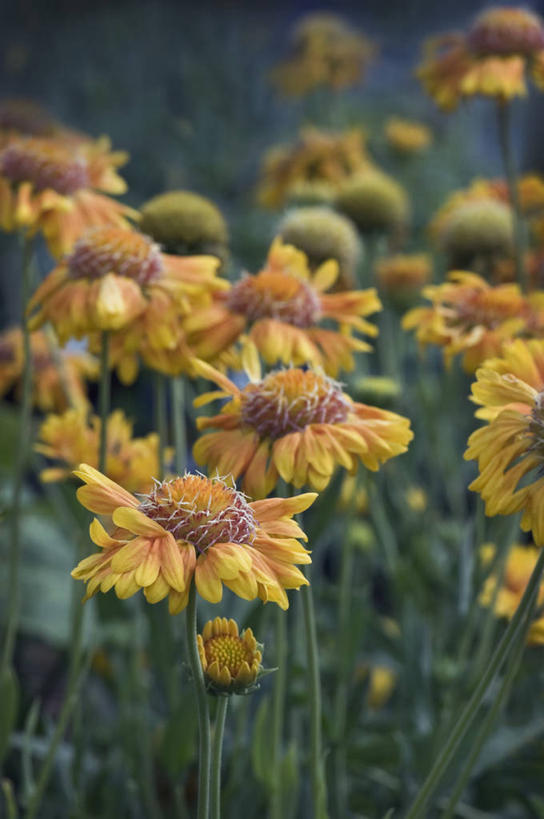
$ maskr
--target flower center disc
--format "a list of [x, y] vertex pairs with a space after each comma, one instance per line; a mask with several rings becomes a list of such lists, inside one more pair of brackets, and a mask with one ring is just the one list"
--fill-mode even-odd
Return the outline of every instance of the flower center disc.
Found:
[[492, 329], [507, 319], [521, 316], [522, 305], [516, 300], [512, 298], [512, 294], [508, 292], [502, 294], [495, 291], [490, 293], [476, 290], [472, 293], [465, 295], [459, 303], [451, 305], [452, 313], [451, 326], [463, 325], [467, 330], [479, 325]]
[[261, 318], [272, 318], [302, 328], [308, 327], [316, 323], [321, 313], [321, 307], [318, 295], [309, 284], [285, 273], [264, 271], [256, 275], [245, 277], [233, 287], [229, 295], [228, 304], [232, 311], [244, 315], [250, 322]]
[[210, 666], [216, 660], [220, 668], [227, 667], [232, 677], [236, 676], [240, 669], [241, 664], [245, 661], [250, 665], [252, 661], [252, 653], [244, 643], [240, 637], [229, 635], [219, 635], [208, 640], [204, 643], [205, 656]]
[[146, 284], [156, 278], [162, 272], [163, 264], [159, 247], [148, 237], [134, 231], [107, 227], [92, 229], [76, 242], [72, 254], [67, 258], [70, 274], [74, 278], [100, 278], [112, 273], [134, 279], [141, 284]]
[[148, 495], [144, 496], [139, 508], [146, 516], [158, 522], [178, 540], [184, 540], [192, 544], [201, 552], [218, 542], [239, 544], [251, 541], [256, 529], [256, 522], [251, 508], [241, 493], [230, 487], [220, 480], [191, 475], [158, 483]]
[[8, 145], [0, 157], [0, 173], [15, 183], [31, 182], [37, 192], [50, 189], [62, 195], [69, 195], [88, 185], [87, 165], [84, 159], [76, 156], [61, 145], [51, 140], [41, 139], [29, 139]]
[[243, 394], [242, 413], [243, 422], [257, 430], [260, 436], [275, 439], [290, 433], [300, 431], [311, 424], [325, 423], [332, 424], [344, 422], [347, 418], [349, 407], [349, 401], [343, 393], [338, 383], [327, 377], [311, 371], [292, 369], [269, 374], [264, 380], [257, 384], [251, 384], [246, 387]]
[[519, 54], [528, 56], [544, 47], [544, 26], [538, 16], [522, 8], [496, 8], [483, 13], [476, 21], [469, 34], [469, 44], [472, 50], [481, 55], [510, 55]]

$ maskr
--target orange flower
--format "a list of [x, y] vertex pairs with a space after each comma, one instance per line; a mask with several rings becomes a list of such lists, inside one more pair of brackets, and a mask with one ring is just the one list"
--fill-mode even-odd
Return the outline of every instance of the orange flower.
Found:
[[42, 231], [52, 255], [58, 257], [71, 251], [76, 241], [87, 228], [110, 225], [128, 227], [127, 218], [138, 218], [137, 212], [103, 194], [107, 193], [120, 194], [126, 190], [126, 185], [115, 169], [126, 162], [125, 152], [110, 152], [110, 141], [105, 138], [95, 141], [76, 135], [61, 135], [57, 137], [21, 137], [10, 140], [0, 155], [0, 227], [5, 231], [24, 230], [31, 236]]
[[176, 614], [186, 607], [193, 577], [198, 593], [209, 603], [221, 602], [223, 584], [242, 598], [276, 602], [283, 610], [289, 606], [286, 591], [308, 583], [297, 564], [311, 563], [310, 555], [297, 539], [306, 540], [305, 534], [292, 517], [308, 508], [315, 501], [316, 493], [305, 493], [289, 499], [277, 498], [249, 503], [244, 495], [218, 478], [212, 479], [190, 474], [157, 484], [149, 493], [138, 499], [90, 466], [83, 463], [75, 473], [87, 484], [78, 490], [78, 499], [83, 506], [109, 520], [110, 534], [96, 518], [90, 526], [91, 539], [102, 551], [81, 561], [72, 573], [73, 577], [88, 582], [85, 600], [100, 590], [105, 593], [114, 587], [118, 598], [128, 598], [142, 588], [148, 603], [155, 603], [168, 597], [170, 614]]
[[377, 279], [381, 290], [395, 300], [402, 301], [418, 292], [424, 284], [428, 282], [432, 271], [430, 257], [426, 254], [396, 254], [379, 261], [376, 266]]
[[218, 261], [215, 257], [200, 256], [178, 257], [162, 254], [158, 246], [149, 238], [129, 229], [117, 228], [96, 228], [87, 232], [78, 240], [71, 254], [52, 271], [30, 300], [29, 311], [37, 310], [31, 321], [32, 328], [38, 327], [48, 320], [53, 324], [62, 343], [71, 336], [78, 337], [101, 330], [122, 330], [148, 311], [148, 321], [145, 331], [159, 342], [168, 331], [161, 318], [166, 320], [174, 312], [188, 312], [192, 300], [207, 299], [209, 290], [220, 289], [225, 285], [215, 277]]
[[251, 497], [264, 497], [275, 487], [279, 477], [298, 488], [306, 484], [320, 491], [326, 488], [338, 464], [354, 473], [360, 462], [373, 471], [390, 458], [406, 451], [408, 443], [413, 438], [409, 420], [391, 412], [353, 402], [341, 389], [341, 385], [313, 370], [289, 369], [270, 373], [263, 379], [239, 389], [227, 378], [203, 362], [195, 362], [196, 371], [218, 384], [222, 390], [200, 397], [198, 405], [217, 398], [230, 397], [217, 416], [198, 418], [198, 429], [219, 429], [201, 437], [194, 446], [194, 457], [198, 464], [206, 464], [209, 469], [243, 478], [243, 488]]
[[486, 361], [484, 367], [477, 371], [477, 379], [472, 388], [472, 399], [481, 406], [476, 415], [490, 423], [474, 432], [469, 439], [465, 459], [477, 459], [480, 474], [469, 487], [480, 494], [485, 503], [487, 515], [522, 513], [521, 527], [525, 531], [532, 530], [536, 545], [544, 545], [544, 478], [542, 474], [544, 455], [544, 342], [539, 340], [526, 341], [518, 339], [504, 347], [501, 357]]
[[[72, 405], [85, 409], [88, 404], [84, 380], [98, 377], [98, 363], [94, 357], [84, 352], [70, 352], [57, 349], [54, 339], [43, 332], [34, 332], [30, 336], [32, 359], [33, 403], [41, 412], [61, 411]], [[18, 394], [21, 389], [21, 381], [23, 369], [23, 337], [20, 327], [13, 327], [0, 335], [0, 396], [4, 395], [14, 388]]]
[[468, 372], [473, 372], [485, 359], [500, 353], [503, 344], [527, 328], [532, 318], [532, 310], [516, 284], [509, 284], [493, 286], [476, 274], [456, 271], [449, 274], [449, 281], [442, 285], [425, 287], [422, 294], [432, 302], [432, 306], [411, 309], [403, 318], [402, 327], [407, 330], [416, 329], [416, 337], [421, 345], [434, 344], [442, 347], [447, 366], [457, 354], [463, 353], [463, 367]]
[[[89, 416], [85, 410], [71, 409], [60, 415], [49, 415], [41, 425], [38, 442], [35, 446], [36, 451], [47, 457], [62, 462], [63, 466], [50, 467], [42, 471], [40, 476], [42, 481], [49, 482], [66, 479], [83, 459], [92, 465], [98, 465], [101, 421], [97, 415]], [[132, 438], [132, 424], [118, 409], [107, 418], [107, 439], [106, 472], [109, 477], [122, 483], [131, 492], [145, 492], [151, 490], [153, 483], [153, 475], [159, 474], [159, 436], [153, 433], [143, 438]], [[170, 448], [165, 453], [168, 459], [174, 454]]]
[[[352, 335], [353, 330], [373, 336], [377, 335], [377, 328], [362, 318], [382, 308], [375, 289], [327, 293], [337, 279], [339, 269], [336, 260], [325, 261], [312, 275], [306, 254], [292, 246], [283, 244], [278, 237], [272, 244], [264, 270], [255, 275], [247, 275], [234, 285], [227, 295], [223, 322], [244, 322], [249, 331], [244, 347], [249, 352], [257, 350], [268, 364], [281, 363], [299, 365], [307, 363], [322, 367], [331, 375], [336, 375], [340, 369], [354, 369], [353, 352], [370, 350], [368, 343]], [[324, 329], [319, 325], [323, 320], [335, 321], [339, 326], [339, 330]]]

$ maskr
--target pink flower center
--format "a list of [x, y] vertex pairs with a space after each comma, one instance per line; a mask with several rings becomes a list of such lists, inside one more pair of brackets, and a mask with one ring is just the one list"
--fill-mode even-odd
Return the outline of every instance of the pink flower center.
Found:
[[89, 231], [77, 241], [67, 261], [71, 278], [82, 278], [97, 279], [112, 273], [134, 279], [140, 284], [146, 284], [158, 277], [164, 268], [159, 246], [148, 237], [131, 230], [117, 228], [96, 228]]
[[87, 186], [89, 182], [86, 161], [81, 157], [76, 156], [61, 145], [49, 140], [29, 139], [24, 141], [15, 142], [7, 147], [0, 156], [0, 173], [14, 183], [31, 182], [36, 192], [48, 189], [67, 196]]

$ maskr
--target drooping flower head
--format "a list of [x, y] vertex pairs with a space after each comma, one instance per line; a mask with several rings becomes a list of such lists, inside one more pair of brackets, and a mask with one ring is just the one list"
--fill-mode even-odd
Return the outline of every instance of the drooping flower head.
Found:
[[[32, 377], [33, 403], [41, 412], [62, 411], [71, 405], [81, 408], [87, 408], [88, 402], [85, 381], [89, 379], [95, 380], [98, 375], [98, 362], [91, 354], [81, 351], [70, 351], [58, 349], [54, 338], [40, 330], [31, 334], [30, 338], [32, 362]], [[0, 334], [0, 397], [14, 389], [18, 396], [22, 390], [23, 360], [23, 335], [20, 327], [13, 327]]]
[[264, 497], [271, 492], [280, 477], [297, 488], [308, 485], [320, 491], [327, 486], [338, 465], [354, 472], [361, 461], [368, 469], [375, 470], [391, 457], [405, 452], [412, 437], [409, 420], [391, 412], [353, 402], [337, 382], [318, 372], [294, 368], [273, 372], [241, 389], [208, 365], [201, 362], [194, 365], [198, 372], [218, 384], [222, 391], [201, 398], [200, 403], [220, 397], [231, 398], [216, 416], [199, 418], [196, 423], [201, 430], [218, 430], [202, 436], [194, 445], [194, 456], [198, 464], [206, 464], [209, 470], [223, 470], [237, 478], [243, 478], [243, 489], [253, 497]]
[[433, 139], [431, 129], [422, 123], [415, 121], [397, 117], [390, 117], [385, 125], [385, 136], [388, 143], [394, 151], [402, 155], [407, 155], [418, 154], [425, 151], [431, 144]]
[[223, 585], [242, 598], [276, 602], [283, 609], [289, 606], [286, 589], [300, 588], [307, 581], [297, 565], [311, 562], [309, 553], [298, 541], [307, 537], [292, 517], [308, 508], [315, 501], [316, 493], [306, 493], [287, 499], [280, 498], [251, 502], [240, 492], [220, 479], [189, 474], [156, 484], [150, 492], [137, 498], [90, 466], [82, 463], [75, 474], [87, 484], [78, 490], [78, 498], [84, 507], [108, 520], [108, 532], [96, 518], [91, 525], [91, 538], [101, 551], [81, 561], [72, 573], [73, 577], [88, 582], [86, 600], [100, 590], [106, 592], [113, 588], [119, 598], [128, 598], [142, 588], [148, 602], [155, 603], [168, 597], [170, 614], [176, 614], [186, 607], [193, 578], [199, 594], [208, 602], [217, 603], [222, 599]]
[[137, 212], [103, 194], [120, 194], [126, 190], [126, 185], [115, 169], [126, 162], [127, 157], [124, 152], [111, 152], [109, 140], [105, 138], [94, 141], [86, 138], [60, 135], [53, 137], [21, 137], [10, 140], [0, 155], [0, 226], [4, 231], [25, 230], [30, 236], [42, 232], [54, 257], [59, 257], [71, 251], [77, 239], [89, 228], [109, 225], [128, 229], [128, 218], [137, 218]]
[[468, 487], [480, 494], [485, 503], [487, 515], [522, 513], [521, 527], [525, 531], [532, 531], [535, 543], [539, 546], [544, 545], [544, 478], [542, 472], [544, 461], [544, 342], [539, 340], [526, 340], [517, 339], [504, 347], [500, 358], [490, 359], [477, 373], [477, 379], [472, 388], [472, 399], [482, 407], [475, 414], [489, 422], [469, 437], [465, 460], [477, 460], [480, 475]]
[[369, 169], [351, 176], [341, 187], [334, 202], [338, 209], [352, 220], [363, 234], [380, 233], [384, 234], [397, 233], [403, 230], [408, 221], [410, 208], [406, 192], [397, 181], [387, 174], [376, 169]]
[[[225, 318], [225, 325], [229, 320], [242, 321], [247, 330], [248, 338], [246, 344], [254, 347], [268, 364], [282, 363], [299, 365], [307, 363], [320, 367], [333, 376], [341, 369], [351, 370], [354, 365], [353, 352], [370, 350], [368, 343], [353, 335], [353, 331], [375, 336], [378, 330], [363, 317], [380, 309], [381, 305], [374, 289], [328, 293], [338, 277], [338, 263], [334, 260], [325, 261], [312, 275], [305, 253], [276, 239], [272, 245], [264, 269], [256, 275], [246, 275], [234, 285], [226, 297], [226, 306], [233, 319]], [[325, 321], [333, 321], [339, 326], [338, 330], [326, 329], [320, 325]]]
[[[218, 262], [214, 257], [178, 257], [162, 254], [158, 246], [150, 238], [129, 229], [101, 227], [89, 230], [78, 240], [71, 253], [48, 276], [30, 300], [29, 311], [36, 311], [30, 322], [33, 329], [48, 321], [53, 324], [62, 342], [72, 336], [81, 337], [94, 331], [124, 329], [148, 310], [166, 319], [174, 310], [187, 312], [192, 298], [196, 301], [210, 290], [223, 288], [223, 284], [215, 275]], [[157, 334], [162, 332], [161, 324], [154, 327]]]
[[[49, 415], [41, 425], [35, 451], [59, 463], [42, 470], [40, 477], [45, 482], [63, 480], [70, 477], [75, 467], [83, 461], [97, 467], [99, 460], [99, 453], [101, 421], [99, 417], [78, 409], [70, 409], [60, 415]], [[106, 474], [112, 479], [122, 483], [130, 492], [145, 492], [151, 490], [153, 483], [153, 475], [159, 474], [159, 436], [154, 432], [143, 438], [133, 438], [133, 426], [121, 410], [116, 410], [107, 418]], [[171, 457], [172, 451], [169, 447], [164, 454], [167, 459]]]
[[409, 330], [415, 329], [418, 342], [423, 346], [434, 344], [442, 347], [445, 361], [448, 366], [456, 355], [463, 354], [463, 367], [468, 372], [473, 372], [485, 359], [500, 353], [503, 344], [529, 328], [534, 315], [531, 306], [516, 284], [492, 285], [476, 274], [456, 270], [448, 275], [449, 281], [437, 286], [429, 286], [423, 289], [423, 295], [433, 303], [431, 307], [417, 307], [409, 311], [403, 318], [403, 328]]
[[232, 619], [216, 617], [206, 623], [201, 634], [197, 635], [198, 650], [207, 688], [218, 695], [245, 694], [255, 688], [261, 670], [262, 653], [250, 627], [246, 629], [240, 635], [237, 623]]

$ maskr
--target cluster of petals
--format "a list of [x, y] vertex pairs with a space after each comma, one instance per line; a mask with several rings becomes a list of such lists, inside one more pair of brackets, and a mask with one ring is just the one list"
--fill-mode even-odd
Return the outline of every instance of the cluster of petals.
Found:
[[251, 628], [247, 628], [240, 634], [236, 620], [217, 617], [205, 624], [201, 634], [197, 634], [197, 642], [200, 659], [205, 678], [209, 686], [218, 693], [228, 694], [235, 693], [246, 693], [250, 687], [254, 685], [262, 669], [262, 654]]
[[72, 573], [73, 577], [87, 582], [86, 600], [98, 591], [106, 592], [113, 588], [119, 598], [128, 598], [142, 588], [149, 604], [168, 597], [170, 614], [178, 613], [186, 607], [193, 579], [200, 596], [212, 603], [221, 602], [224, 585], [245, 600], [259, 598], [264, 602], [272, 601], [284, 609], [288, 607], [287, 589], [297, 589], [308, 582], [297, 565], [312, 562], [308, 552], [298, 541], [307, 538], [292, 517], [308, 508], [315, 501], [316, 493], [305, 493], [288, 499], [278, 498], [248, 502], [242, 494], [220, 480], [188, 475], [158, 484], [152, 492], [139, 499], [89, 465], [82, 464], [75, 473], [85, 484], [77, 492], [80, 503], [105, 521], [107, 528], [95, 517], [90, 528], [91, 538], [101, 551], [81, 561]]
[[479, 474], [469, 487], [480, 494], [485, 503], [487, 515], [522, 513], [521, 527], [525, 531], [532, 530], [534, 541], [539, 546], [544, 545], [544, 478], [541, 473], [544, 459], [544, 342], [536, 339], [528, 340], [516, 339], [504, 347], [501, 357], [488, 360], [477, 372], [477, 379], [472, 388], [472, 400], [481, 406], [476, 415], [489, 423], [475, 431], [469, 438], [465, 459], [478, 461]]

